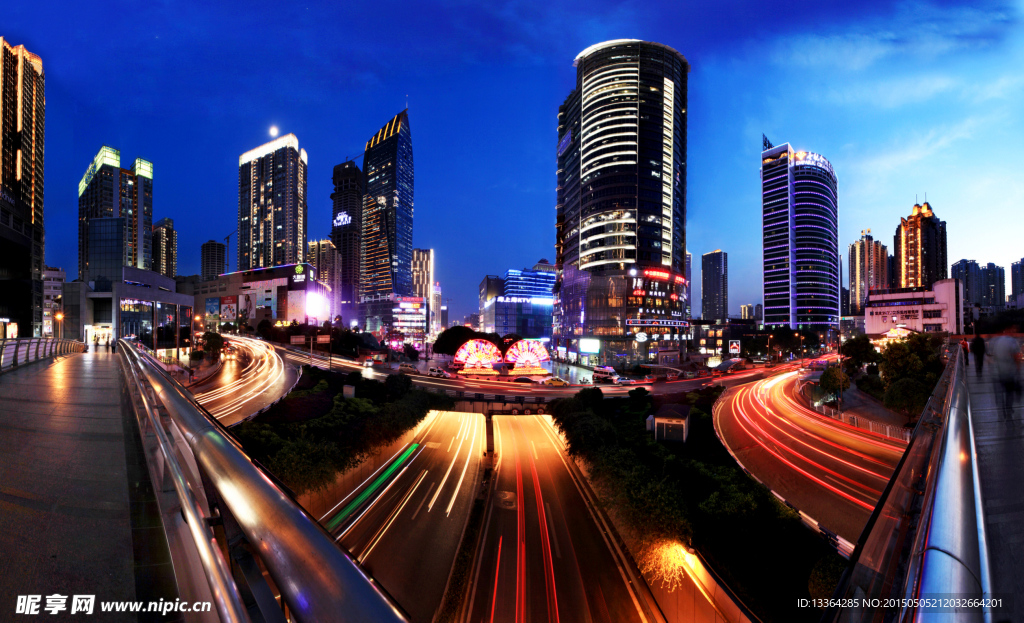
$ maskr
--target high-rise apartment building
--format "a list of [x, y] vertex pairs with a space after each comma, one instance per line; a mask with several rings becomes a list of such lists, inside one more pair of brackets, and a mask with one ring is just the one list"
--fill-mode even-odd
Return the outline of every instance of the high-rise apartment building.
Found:
[[412, 294], [412, 244], [414, 189], [414, 170], [411, 132], [407, 111], [401, 111], [367, 141], [364, 156], [364, 187], [361, 244], [361, 264], [360, 287], [361, 298], [377, 299], [393, 295], [408, 296]]
[[412, 254], [411, 270], [412, 274], [412, 295], [418, 297], [423, 297], [427, 302], [432, 302], [434, 282], [434, 249], [413, 249]]
[[168, 277], [173, 278], [177, 276], [177, 236], [172, 218], [164, 218], [153, 225], [152, 239], [153, 259], [152, 270]]
[[225, 244], [213, 240], [209, 240], [201, 245], [201, 275], [203, 281], [210, 281], [215, 279], [221, 274], [227, 272], [226, 267], [227, 249]]
[[969, 260], [963, 259], [951, 265], [951, 277], [958, 280], [963, 284], [964, 294], [964, 303], [969, 306], [978, 305], [982, 305], [983, 297], [983, 292], [982, 269], [975, 260]]
[[909, 217], [903, 218], [894, 235], [895, 288], [929, 287], [936, 281], [947, 278], [948, 274], [946, 235], [946, 223], [935, 216], [929, 203], [915, 204]]
[[861, 238], [849, 246], [849, 315], [863, 316], [868, 294], [871, 289], [882, 288], [888, 288], [888, 278], [889, 274], [888, 261], [889, 256], [886, 246], [873, 239], [870, 229], [861, 231]]
[[1024, 293], [1024, 257], [1019, 261], [1013, 262], [1011, 266], [1011, 294], [1014, 298]]
[[841, 277], [838, 238], [837, 178], [829, 161], [819, 154], [793, 150], [789, 143], [774, 147], [764, 136], [761, 158], [763, 249], [764, 324], [773, 327], [825, 329], [838, 328], [841, 309], [840, 300]]
[[43, 278], [45, 252], [44, 205], [45, 78], [41, 58], [25, 49], [24, 45], [13, 46], [0, 36], [0, 317], [4, 318], [0, 333], [22, 336], [38, 336], [42, 334], [44, 318]]
[[237, 270], [241, 271], [306, 262], [307, 222], [307, 155], [294, 134], [288, 134], [242, 154], [239, 159], [238, 255]]
[[62, 296], [63, 286], [66, 280], [66, 272], [60, 268], [46, 267], [43, 273], [43, 336], [59, 337], [59, 323], [55, 318], [56, 313], [62, 309]]
[[552, 343], [560, 356], [589, 365], [649, 359], [658, 351], [677, 351], [686, 335], [685, 307], [687, 79], [690, 65], [681, 53], [665, 45], [636, 40], [612, 40], [585, 48], [575, 59], [576, 85], [559, 109], [556, 146], [556, 284]]
[[[329, 291], [329, 310], [331, 319], [341, 315], [340, 283], [342, 266], [341, 259], [333, 242], [327, 239], [316, 241], [312, 240], [308, 241], [308, 261], [315, 269], [316, 280], [325, 285]], [[343, 320], [351, 320], [355, 318], [345, 319], [343, 315]]]
[[754, 318], [756, 321], [761, 322], [763, 319], [763, 305], [759, 303], [755, 305]]
[[[93, 219], [119, 218], [123, 220], [123, 265], [146, 270], [153, 270], [152, 255], [153, 163], [137, 157], [130, 169], [121, 168], [120, 151], [104, 145], [93, 159], [79, 183], [79, 277], [84, 281], [95, 281], [95, 276], [90, 272], [89, 259], [92, 255], [89, 245], [89, 222]], [[114, 278], [105, 265], [102, 279]], [[109, 255], [109, 250], [104, 250], [103, 257]]]
[[754, 319], [754, 306], [752, 305], [745, 304], [741, 306], [741, 319]]
[[340, 307], [339, 313], [348, 322], [358, 319], [359, 290], [361, 263], [361, 237], [363, 202], [363, 173], [353, 161], [347, 161], [334, 167], [332, 180], [335, 191], [331, 194], [332, 206], [332, 221], [331, 238], [340, 257], [341, 269], [339, 282], [340, 288], [338, 296]]
[[702, 255], [702, 319], [706, 321], [723, 320], [728, 320], [728, 265], [727, 254], [719, 249]]
[[1005, 269], [992, 263], [988, 263], [987, 265], [981, 268], [981, 292], [982, 296], [981, 305], [986, 307], [1001, 308], [1006, 305], [1005, 286]]

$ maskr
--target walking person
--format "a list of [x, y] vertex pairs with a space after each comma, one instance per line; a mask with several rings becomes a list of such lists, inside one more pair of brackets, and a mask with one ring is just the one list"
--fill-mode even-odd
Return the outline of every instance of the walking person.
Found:
[[986, 348], [985, 340], [977, 332], [970, 345], [970, 351], [975, 360], [976, 375], [980, 377], [982, 373]]
[[964, 363], [965, 367], [969, 365], [968, 355], [969, 351], [969, 344], [966, 339], [967, 338], [962, 338], [960, 342], [960, 346], [962, 350], [963, 354]]
[[1008, 327], [998, 336], [992, 340], [991, 351], [996, 373], [997, 389], [1000, 393], [1000, 400], [1004, 418], [1013, 421], [1013, 405], [1017, 394], [1021, 392], [1021, 387], [1019, 379], [1019, 370], [1021, 363], [1021, 353], [1020, 346], [1012, 334], [1016, 332], [1016, 327]]

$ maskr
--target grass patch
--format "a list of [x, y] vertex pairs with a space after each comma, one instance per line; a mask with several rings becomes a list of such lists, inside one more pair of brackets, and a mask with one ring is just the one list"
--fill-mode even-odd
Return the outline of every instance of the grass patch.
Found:
[[[326, 489], [338, 475], [357, 465], [368, 455], [394, 442], [420, 422], [431, 409], [451, 409], [453, 401], [445, 396], [413, 389], [410, 377], [396, 375], [387, 377], [386, 382], [364, 379], [359, 372], [342, 374], [305, 366], [302, 380], [295, 391], [260, 416], [230, 429], [248, 454], [265, 466], [297, 495]], [[342, 390], [345, 385], [355, 386], [355, 398], [345, 399]]]
[[[685, 443], [655, 441], [643, 423], [653, 404], [650, 394], [642, 389], [632, 391], [629, 398], [604, 398], [599, 389], [584, 389], [574, 397], [553, 402], [551, 415], [565, 436], [570, 454], [587, 462], [591, 475], [641, 548], [635, 557], [654, 580], [673, 585], [682, 575], [663, 565], [658, 553], [679, 544], [696, 548], [751, 611], [765, 622], [817, 621], [820, 612], [795, 607], [799, 598], [808, 598], [812, 570], [823, 559], [834, 555], [833, 550], [802, 524], [797, 513], [778, 502], [769, 490], [747, 476], [717, 439], [709, 410], [723, 389], [718, 386], [678, 397], [679, 401], [691, 404], [689, 440]], [[821, 573], [814, 586], [821, 586], [832, 576]]]

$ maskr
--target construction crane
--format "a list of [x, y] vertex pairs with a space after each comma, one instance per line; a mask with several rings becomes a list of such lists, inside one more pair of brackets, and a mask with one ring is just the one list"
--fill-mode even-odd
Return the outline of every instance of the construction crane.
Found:
[[230, 245], [230, 237], [235, 234], [239, 231], [236, 229], [224, 238], [225, 242], [225, 274], [231, 271], [229, 269]]

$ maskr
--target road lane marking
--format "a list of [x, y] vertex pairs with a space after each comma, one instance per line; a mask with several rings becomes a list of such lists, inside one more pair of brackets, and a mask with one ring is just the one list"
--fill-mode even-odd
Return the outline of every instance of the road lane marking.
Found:
[[549, 503], [545, 502], [545, 505], [547, 512], [546, 516], [549, 524], [549, 528], [555, 550], [556, 556], [560, 559], [561, 557], [557, 534], [555, 530], [550, 507]]
[[424, 469], [414, 485], [398, 507], [393, 511], [391, 515], [382, 527], [372, 539], [370, 544], [357, 561], [363, 563], [383, 537], [386, 531], [388, 530], [421, 483], [429, 471]]
[[533, 440], [531, 438], [531, 445], [533, 453], [535, 460], [539, 460], [537, 453], [536, 447]]
[[453, 444], [456, 437], [453, 436], [451, 441], [447, 449], [447, 452], [450, 452]]
[[411, 522], [415, 520], [422, 507], [426, 500], [429, 496], [434, 487], [437, 484], [436, 481], [431, 483], [429, 488], [424, 497], [421, 501], [416, 510], [411, 518]]
[[469, 465], [472, 460], [473, 454], [473, 449], [475, 446], [476, 436], [475, 432], [479, 421], [479, 417], [474, 417], [472, 441], [468, 451], [465, 464], [457, 485], [446, 511], [446, 516], [450, 515], [450, 513], [465, 477]]
[[432, 499], [430, 501], [427, 506], [428, 512], [430, 512], [446, 481], [452, 470], [460, 452], [464, 441], [464, 439], [460, 441], [459, 446], [454, 455], [452, 461]]

